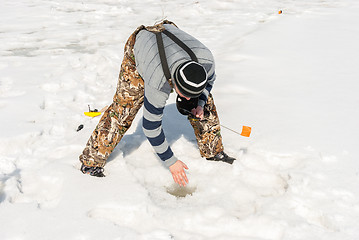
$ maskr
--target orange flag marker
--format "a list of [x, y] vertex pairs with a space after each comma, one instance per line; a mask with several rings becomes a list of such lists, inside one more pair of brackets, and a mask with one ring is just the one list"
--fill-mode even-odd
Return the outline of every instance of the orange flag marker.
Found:
[[251, 127], [247, 126], [243, 126], [242, 129], [242, 131], [240, 135], [245, 137], [249, 137], [251, 133]]
[[240, 133], [221, 124], [221, 126], [233, 132], [245, 137], [249, 137], [251, 133], [251, 127], [247, 126], [242, 126], [242, 130], [241, 133]]

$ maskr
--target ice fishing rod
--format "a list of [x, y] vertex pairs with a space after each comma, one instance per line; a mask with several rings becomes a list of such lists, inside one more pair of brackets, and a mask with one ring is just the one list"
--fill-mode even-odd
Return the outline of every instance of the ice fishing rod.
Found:
[[245, 137], [249, 137], [251, 133], [251, 127], [247, 126], [242, 126], [242, 130], [241, 133], [238, 132], [232, 129], [221, 124], [219, 124], [223, 127], [235, 133]]
[[[219, 125], [237, 134], [245, 137], [249, 137], [251, 133], [251, 127], [247, 126], [242, 126], [242, 130], [241, 133], [221, 124]], [[193, 113], [186, 109], [181, 109], [181, 111], [182, 111], [188, 115], [188, 119], [194, 121], [200, 121], [200, 118], [196, 117]]]

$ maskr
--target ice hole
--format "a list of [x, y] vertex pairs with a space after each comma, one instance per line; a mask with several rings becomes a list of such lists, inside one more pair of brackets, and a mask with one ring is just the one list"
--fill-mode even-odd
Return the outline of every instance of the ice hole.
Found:
[[166, 187], [167, 194], [168, 193], [178, 198], [183, 198], [187, 196], [188, 195], [192, 195], [197, 189], [197, 187], [195, 186], [185, 186], [187, 187], [180, 186], [176, 184]]

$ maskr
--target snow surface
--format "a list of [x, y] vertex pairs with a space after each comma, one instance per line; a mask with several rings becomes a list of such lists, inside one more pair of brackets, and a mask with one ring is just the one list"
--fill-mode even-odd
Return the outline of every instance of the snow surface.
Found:
[[[358, 179], [359, 107], [358, 81], [359, 3], [353, 0], [287, 0], [249, 1], [217, 0], [175, 1], [103, 0], [76, 1], [42, 0], [2, 0], [0, 10], [0, 112], [0, 239], [12, 240], [73, 239], [155, 239], [294, 240], [348, 240], [359, 239], [359, 197]], [[164, 126], [167, 137], [176, 155], [188, 165], [189, 186], [183, 189], [175, 185], [168, 170], [161, 165], [141, 130], [141, 112], [136, 118], [132, 127], [111, 156], [105, 168], [107, 178], [96, 178], [81, 174], [78, 158], [99, 118], [89, 118], [83, 115], [88, 106], [100, 109], [111, 102], [116, 86], [119, 67], [122, 60], [124, 43], [137, 26], [154, 24], [164, 18], [174, 21], [179, 27], [197, 37], [212, 50], [216, 60], [218, 79], [213, 91], [222, 124], [238, 131], [241, 125], [250, 125], [253, 131], [251, 138], [245, 138], [225, 129], [222, 130], [226, 152], [239, 159], [232, 166], [222, 163], [208, 162], [200, 157], [193, 132], [188, 122], [175, 110], [173, 94], [165, 110]], [[85, 126], [80, 132], [75, 131], [80, 124]]]

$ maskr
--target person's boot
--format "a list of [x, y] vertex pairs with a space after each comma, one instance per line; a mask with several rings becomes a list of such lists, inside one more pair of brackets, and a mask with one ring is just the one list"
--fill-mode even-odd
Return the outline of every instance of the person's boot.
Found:
[[83, 164], [82, 163], [81, 169], [82, 173], [91, 175], [92, 176], [101, 177], [105, 177], [105, 176], [103, 172], [105, 170], [101, 167], [92, 167], [86, 166]]
[[230, 157], [225, 153], [223, 151], [219, 153], [213, 157], [207, 158], [206, 159], [210, 161], [220, 161], [225, 162], [231, 164], [232, 164], [236, 159], [232, 157]]

